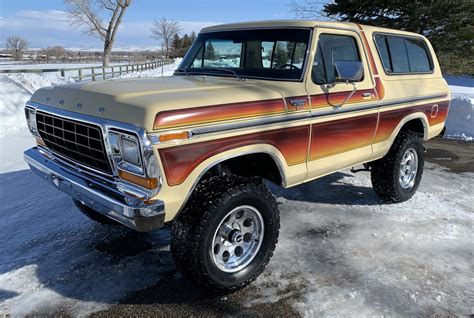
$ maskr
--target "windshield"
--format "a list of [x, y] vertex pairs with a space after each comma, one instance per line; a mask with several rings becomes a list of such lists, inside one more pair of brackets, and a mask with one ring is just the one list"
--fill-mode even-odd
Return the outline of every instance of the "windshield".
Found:
[[266, 29], [264, 30], [245, 30], [212, 32], [199, 35], [180, 65], [176, 73], [185, 75], [194, 74], [203, 74], [225, 76], [288, 80], [301, 80], [306, 57], [310, 35], [310, 29]]

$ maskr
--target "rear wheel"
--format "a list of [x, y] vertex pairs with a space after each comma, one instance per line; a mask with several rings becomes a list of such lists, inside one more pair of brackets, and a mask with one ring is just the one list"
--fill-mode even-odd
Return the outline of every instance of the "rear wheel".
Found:
[[386, 201], [395, 203], [405, 201], [411, 198], [415, 193], [420, 183], [423, 172], [424, 162], [424, 151], [421, 139], [418, 135], [412, 132], [401, 132], [397, 137], [387, 155], [381, 159], [371, 163], [371, 179], [373, 188], [377, 195]]
[[184, 274], [210, 289], [219, 292], [232, 292], [244, 287], [256, 278], [264, 269], [273, 253], [279, 235], [279, 215], [275, 199], [260, 179], [248, 179], [235, 176], [219, 176], [204, 181], [197, 186], [186, 207], [173, 222], [172, 231], [171, 250], [173, 258], [178, 269]]
[[96, 211], [81, 203], [80, 201], [73, 199], [74, 203], [79, 210], [85, 215], [92, 220], [101, 224], [108, 225], [119, 225], [121, 224]]

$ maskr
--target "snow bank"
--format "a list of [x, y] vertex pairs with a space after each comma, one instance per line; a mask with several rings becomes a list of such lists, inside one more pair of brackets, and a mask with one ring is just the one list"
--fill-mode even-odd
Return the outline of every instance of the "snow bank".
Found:
[[14, 73], [16, 74], [0, 75], [0, 115], [1, 119], [0, 130], [0, 137], [13, 134], [19, 131], [27, 129], [23, 109], [25, 104], [36, 90], [42, 87], [67, 83], [74, 82], [72, 79], [65, 78], [55, 75], [46, 73], [42, 74], [28, 73]]
[[444, 137], [452, 139], [459, 139], [464, 140], [470, 142], [474, 142], [474, 106], [473, 104], [474, 98], [470, 98], [467, 96], [459, 94], [453, 94], [450, 106], [448, 117], [446, 123], [446, 131]]
[[142, 71], [140, 72], [136, 72], [124, 74], [117, 78], [137, 78], [152, 77], [169, 76], [173, 75], [174, 72], [181, 62], [182, 58], [177, 58], [179, 59], [175, 59], [174, 63], [169, 65], [164, 65], [163, 68], [164, 69], [160, 68], [155, 69]]
[[[43, 73], [39, 74], [33, 73], [14, 73], [6, 75], [0, 75], [0, 116], [1, 120], [0, 127], [0, 137], [15, 134], [21, 131], [27, 130], [26, 123], [24, 117], [24, 106], [34, 92], [41, 87], [71, 83], [75, 81], [71, 78], [64, 78], [59, 76], [59, 74], [49, 73]], [[157, 69], [125, 74], [117, 78], [133, 78], [161, 76], [161, 68]], [[164, 71], [163, 76], [168, 76], [172, 75], [174, 71], [182, 60], [177, 58], [174, 64], [164, 66]]]

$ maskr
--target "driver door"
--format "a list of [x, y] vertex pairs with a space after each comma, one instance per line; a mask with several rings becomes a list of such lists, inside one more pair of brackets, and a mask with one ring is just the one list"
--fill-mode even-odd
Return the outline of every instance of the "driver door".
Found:
[[[315, 51], [311, 76], [307, 77], [306, 88], [311, 100], [311, 137], [308, 158], [308, 172], [307, 179], [311, 179], [361, 163], [370, 159], [372, 155], [372, 144], [378, 121], [378, 99], [373, 80], [359, 34], [353, 31], [333, 29], [317, 28], [316, 33], [317, 42], [313, 50]], [[357, 60], [362, 61], [364, 74], [362, 80], [353, 84], [347, 83], [335, 82], [335, 70], [334, 63], [341, 60]]]

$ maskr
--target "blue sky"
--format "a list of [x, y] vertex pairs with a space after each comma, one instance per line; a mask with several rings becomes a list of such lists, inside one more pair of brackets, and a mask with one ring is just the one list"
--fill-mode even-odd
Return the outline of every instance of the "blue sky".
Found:
[[[129, 47], [151, 48], [160, 46], [158, 42], [150, 38], [150, 28], [153, 18], [165, 17], [180, 22], [183, 33], [194, 31], [198, 32], [201, 28], [212, 24], [256, 20], [281, 19], [289, 19], [295, 17], [288, 6], [287, 0], [183, 0], [133, 0], [132, 4], [126, 13], [122, 27], [117, 38], [116, 47]], [[62, 0], [0, 0], [0, 42], [4, 43], [7, 36], [18, 35], [26, 38], [32, 48], [39, 48], [47, 46], [58, 45], [70, 48], [100, 48], [100, 41], [91, 36], [83, 35], [81, 30], [71, 27]]]

